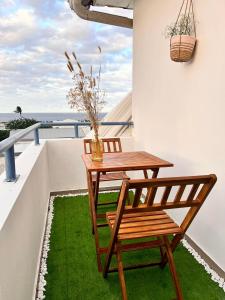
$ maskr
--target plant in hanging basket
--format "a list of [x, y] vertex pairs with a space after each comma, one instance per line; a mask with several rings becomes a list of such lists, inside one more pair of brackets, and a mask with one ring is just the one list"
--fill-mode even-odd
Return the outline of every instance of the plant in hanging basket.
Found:
[[[170, 56], [172, 61], [179, 62], [186, 62], [192, 59], [196, 43], [196, 33], [194, 16], [193, 9], [193, 4], [191, 0], [183, 0], [183, 2], [177, 18], [176, 22], [166, 28], [166, 37], [170, 37]], [[183, 9], [184, 13], [182, 14]]]

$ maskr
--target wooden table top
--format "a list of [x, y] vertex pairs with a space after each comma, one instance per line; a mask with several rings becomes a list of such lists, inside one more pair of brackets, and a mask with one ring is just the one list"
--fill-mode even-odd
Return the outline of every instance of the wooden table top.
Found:
[[138, 151], [134, 152], [128, 152], [106, 153], [103, 154], [103, 161], [101, 162], [92, 161], [91, 154], [82, 154], [82, 158], [88, 171], [96, 171], [105, 172], [122, 171], [151, 169], [165, 167], [171, 167], [174, 165], [167, 161], [161, 159], [153, 155], [143, 151]]

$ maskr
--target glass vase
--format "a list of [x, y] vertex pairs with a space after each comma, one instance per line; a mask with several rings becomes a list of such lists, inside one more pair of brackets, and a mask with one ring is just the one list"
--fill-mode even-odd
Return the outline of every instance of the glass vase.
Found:
[[98, 139], [92, 139], [91, 145], [92, 155], [92, 160], [95, 161], [102, 162], [103, 160], [103, 143], [101, 139], [97, 138]]

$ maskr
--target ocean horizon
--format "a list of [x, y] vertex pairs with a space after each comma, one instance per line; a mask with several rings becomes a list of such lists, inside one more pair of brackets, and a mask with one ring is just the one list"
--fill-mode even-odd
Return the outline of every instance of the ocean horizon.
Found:
[[[64, 112], [66, 113], [22, 113], [22, 117], [27, 118], [31, 118], [41, 122], [50, 122], [57, 121], [72, 120], [76, 121], [83, 120], [87, 119], [87, 115], [84, 113], [68, 113]], [[8, 122], [11, 120], [17, 119], [21, 117], [18, 114], [14, 113], [0, 113], [0, 123], [3, 122]], [[101, 119], [108, 113], [100, 113], [100, 119]]]

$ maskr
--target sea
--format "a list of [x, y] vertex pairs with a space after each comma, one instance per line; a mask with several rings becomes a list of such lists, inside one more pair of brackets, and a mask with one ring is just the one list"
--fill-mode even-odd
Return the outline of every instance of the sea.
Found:
[[[31, 118], [41, 122], [46, 122], [61, 121], [68, 120], [81, 121], [87, 119], [87, 115], [84, 113], [22, 113], [22, 117], [25, 118]], [[20, 117], [18, 114], [14, 113], [0, 113], [0, 123], [7, 122], [14, 119], [18, 119]], [[106, 114], [107, 113], [100, 113], [100, 119], [102, 119]]]

